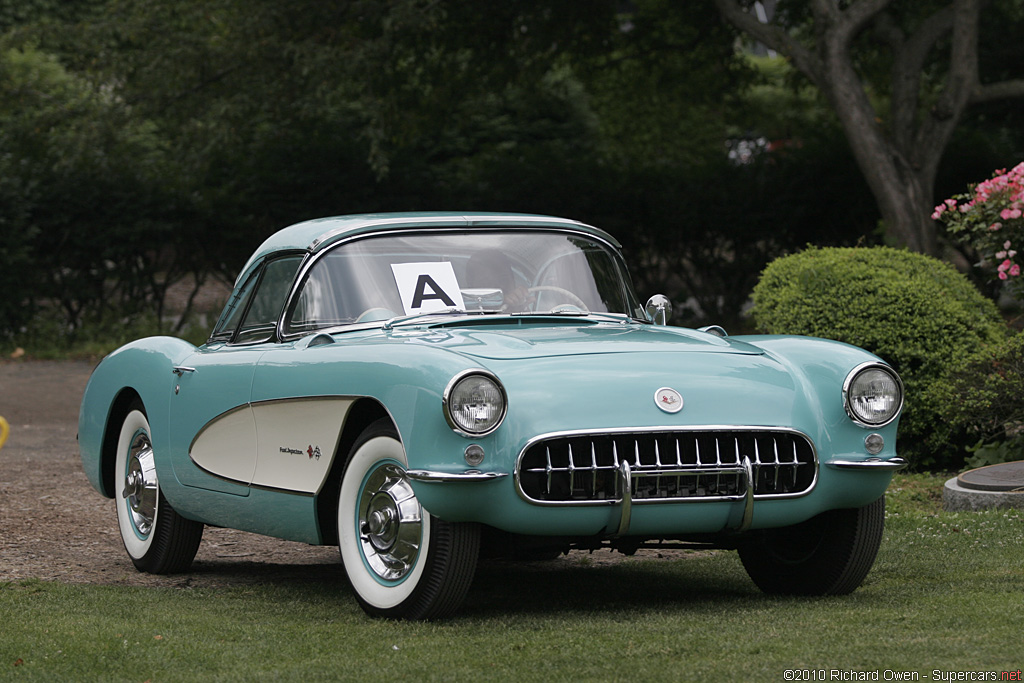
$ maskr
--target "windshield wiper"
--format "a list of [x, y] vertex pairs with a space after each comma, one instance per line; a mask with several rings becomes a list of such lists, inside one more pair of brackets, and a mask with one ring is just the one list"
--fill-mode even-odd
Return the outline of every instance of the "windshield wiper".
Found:
[[582, 317], [591, 315], [590, 312], [578, 310], [550, 310], [548, 311], [519, 311], [510, 313], [511, 316], [516, 317], [545, 316], [557, 316]]
[[532, 316], [539, 317], [548, 316], [571, 317], [593, 317], [618, 322], [624, 324], [634, 320], [626, 314], [603, 312], [572, 310], [551, 310], [549, 311], [525, 312], [517, 312], [510, 314], [515, 317], [527, 317]]
[[426, 317], [450, 315], [468, 315], [468, 311], [454, 307], [439, 309], [401, 316], [397, 316], [389, 319], [382, 324], [382, 329], [386, 330], [390, 330], [396, 325], [411, 322]]

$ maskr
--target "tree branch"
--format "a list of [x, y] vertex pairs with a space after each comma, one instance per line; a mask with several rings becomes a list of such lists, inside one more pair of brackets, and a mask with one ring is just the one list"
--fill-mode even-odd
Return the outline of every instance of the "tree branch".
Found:
[[[856, 35], [881, 12], [891, 4], [892, 0], [861, 0], [851, 4], [842, 14], [842, 21], [850, 39]], [[828, 0], [821, 0], [827, 3]]]
[[919, 100], [920, 79], [928, 56], [937, 41], [953, 28], [954, 13], [952, 6], [947, 6], [928, 17], [907, 40], [895, 50], [892, 71], [892, 99], [891, 108], [893, 136], [898, 147], [907, 149], [913, 138]]
[[988, 84], [980, 84], [975, 87], [970, 94], [969, 103], [979, 103], [988, 102], [1001, 99], [1006, 99], [1024, 97], [1024, 79], [1017, 79]]
[[978, 70], [978, 50], [977, 45], [979, 24], [980, 0], [956, 0], [953, 4], [953, 31], [949, 73], [946, 84], [932, 112], [932, 116], [934, 120], [958, 119], [968, 100], [969, 95], [979, 83]]
[[824, 83], [823, 74], [816, 60], [808, 49], [782, 28], [773, 24], [763, 24], [752, 14], [747, 12], [734, 0], [715, 0], [715, 4], [725, 19], [739, 29], [769, 47], [789, 58], [796, 67], [820, 87]]

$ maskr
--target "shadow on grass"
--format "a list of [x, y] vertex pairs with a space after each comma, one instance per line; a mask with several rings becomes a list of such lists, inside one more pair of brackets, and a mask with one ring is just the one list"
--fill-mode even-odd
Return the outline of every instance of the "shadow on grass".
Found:
[[584, 555], [580, 561], [525, 562], [482, 562], [462, 612], [467, 616], [489, 617], [504, 614], [545, 614], [600, 610], [655, 610], [667, 607], [674, 608], [749, 599], [761, 595], [746, 576], [739, 563], [729, 552], [677, 560], [626, 560], [613, 563], [589, 563]]
[[[585, 555], [542, 562], [480, 561], [472, 587], [459, 616], [486, 618], [505, 615], [549, 614], [626, 610], [653, 610], [728, 603], [762, 596], [747, 577], [734, 554], [723, 552], [707, 556], [668, 560], [623, 559], [611, 562], [591, 560]], [[182, 588], [223, 587], [260, 587], [286, 590], [294, 599], [298, 596], [355, 601], [340, 563], [280, 564], [230, 560], [196, 562], [189, 574], [171, 577], [166, 585]]]

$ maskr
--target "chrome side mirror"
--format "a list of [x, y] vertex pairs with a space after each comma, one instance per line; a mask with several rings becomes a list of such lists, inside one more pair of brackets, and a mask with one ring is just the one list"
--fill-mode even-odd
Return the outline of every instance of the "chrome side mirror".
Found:
[[657, 325], [666, 325], [672, 314], [672, 305], [670, 300], [666, 296], [659, 294], [651, 296], [645, 307], [647, 316], [650, 321]]

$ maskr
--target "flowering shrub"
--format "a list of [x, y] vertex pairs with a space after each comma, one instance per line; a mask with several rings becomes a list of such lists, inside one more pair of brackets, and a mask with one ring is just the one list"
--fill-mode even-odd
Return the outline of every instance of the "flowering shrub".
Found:
[[1003, 170], [996, 171], [992, 178], [973, 187], [967, 194], [957, 195], [936, 206], [931, 218], [942, 222], [950, 233], [962, 242], [971, 245], [981, 257], [983, 267], [994, 268], [997, 279], [1006, 281], [1012, 293], [1020, 298], [1024, 291], [1024, 279], [1020, 278], [1024, 261], [1024, 161], [1009, 171]]

